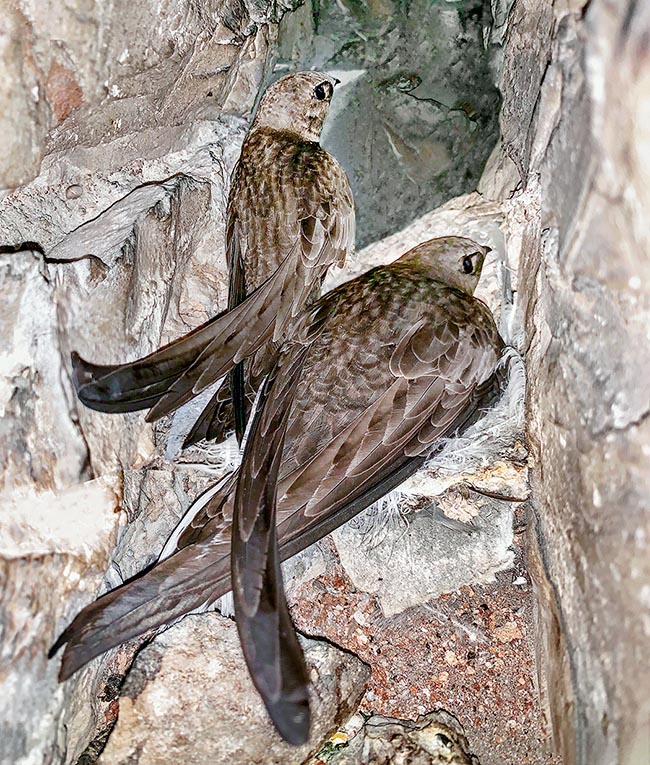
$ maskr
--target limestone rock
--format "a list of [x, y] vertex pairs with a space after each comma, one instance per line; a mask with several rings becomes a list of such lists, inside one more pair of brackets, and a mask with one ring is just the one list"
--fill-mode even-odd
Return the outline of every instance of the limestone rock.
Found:
[[245, 667], [234, 622], [212, 613], [188, 617], [159, 636], [139, 653], [121, 693], [118, 722], [99, 761], [101, 765], [123, 765], [127, 763], [142, 765], [166, 764], [171, 761], [190, 762], [200, 765], [218, 762], [273, 765], [301, 764], [341, 724], [352, 714], [364, 692], [369, 673], [368, 667], [355, 657], [325, 642], [305, 640], [303, 644], [312, 680], [312, 734], [309, 743], [297, 748], [284, 743], [274, 731]]
[[540, 681], [557, 745], [565, 764], [632, 765], [647, 756], [650, 673], [640, 654], [648, 639], [648, 539], [650, 535], [647, 488], [650, 465], [650, 391], [644, 383], [650, 373], [647, 330], [650, 310], [648, 259], [639, 254], [648, 252], [650, 142], [647, 115], [648, 107], [650, 11], [647, 4], [573, 1], [553, 4], [525, 0], [515, 3], [508, 25], [501, 83], [504, 102], [500, 117], [505, 150], [522, 173], [521, 201], [540, 212], [520, 217], [522, 250], [521, 289], [529, 378], [527, 405], [532, 470], [531, 490], [538, 526], [530, 541], [539, 596]]
[[105, 733], [115, 719], [114, 689], [127, 667], [135, 646], [126, 646], [98, 659], [63, 686], [57, 684], [58, 661], [46, 662], [47, 649], [80, 608], [154, 559], [173, 524], [205, 484], [187, 471], [162, 470], [157, 441], [167, 426], [148, 427], [140, 414], [109, 417], [78, 407], [70, 382], [69, 352], [76, 349], [94, 360], [110, 361], [140, 355], [199, 324], [224, 305], [226, 288], [223, 230], [228, 181], [262, 77], [276, 22], [292, 3], [228, 0], [196, 4], [182, 0], [96, 5], [55, 0], [43, 8], [28, 1], [0, 2], [0, 72], [5, 86], [0, 97], [0, 328], [5, 339], [0, 354], [1, 472], [0, 545], [1, 702], [0, 762], [76, 762], [97, 731]]
[[461, 725], [453, 715], [441, 710], [421, 716], [415, 721], [395, 719], [374, 715], [367, 719], [355, 717], [333, 737], [315, 759], [307, 765], [319, 765], [323, 756], [330, 765], [356, 765], [361, 762], [367, 765], [388, 765], [407, 762], [411, 765], [479, 765], [478, 759], [471, 754]]
[[[118, 513], [119, 495], [110, 480], [96, 479], [63, 491], [25, 489], [2, 495], [2, 512], [0, 518], [0, 620], [3, 648], [0, 658], [0, 685], [4, 691], [0, 696], [0, 759], [4, 762], [63, 762], [67, 752], [79, 754], [94, 731], [97, 693], [96, 667], [63, 686], [57, 684], [58, 663], [47, 661], [48, 649], [72, 614], [94, 597], [110, 559], [122, 518]], [[78, 705], [81, 698], [93, 701]], [[60, 724], [67, 719], [71, 723], [67, 727]]]
[[512, 543], [512, 509], [506, 504], [490, 500], [475, 504], [468, 500], [462, 500], [463, 510], [469, 514], [473, 508], [477, 515], [467, 517], [469, 521], [464, 527], [453, 527], [431, 507], [409, 513], [402, 502], [401, 512], [384, 506], [364, 514], [333, 533], [337, 551], [346, 571], [357, 589], [377, 594], [384, 614], [390, 616], [427, 601], [443, 593], [456, 591], [462, 586], [480, 582], [493, 581], [496, 573], [512, 567], [514, 556], [510, 547]]
[[[40, 159], [56, 150], [70, 154], [74, 147], [83, 167], [84, 150], [114, 142], [121, 156], [103, 154], [105, 164], [145, 156], [149, 150], [162, 157], [177, 143], [178, 126], [189, 123], [200, 113], [220, 114], [222, 108], [231, 113], [248, 114], [257, 90], [269, 44], [268, 20], [277, 21], [293, 3], [262, 0], [208, 0], [199, 8], [189, 0], [148, 0], [135, 6], [125, 0], [114, 2], [110, 13], [100, 8], [82, 12], [77, 4], [56, 0], [48, 6], [48, 13], [27, 0], [3, 1], [1, 37], [3, 80], [6, 84], [2, 116], [10, 121], [1, 136], [0, 188], [13, 188], [38, 176]], [[57, 180], [65, 182], [70, 168], [63, 166]], [[142, 148], [135, 149], [130, 137]], [[68, 176], [67, 185], [76, 182]]]

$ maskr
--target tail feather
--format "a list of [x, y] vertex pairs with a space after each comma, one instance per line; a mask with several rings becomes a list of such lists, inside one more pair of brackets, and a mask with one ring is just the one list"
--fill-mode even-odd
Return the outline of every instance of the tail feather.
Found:
[[220, 444], [235, 428], [233, 404], [231, 395], [230, 376], [227, 376], [223, 383], [215, 393], [194, 424], [183, 444], [184, 448], [204, 439], [213, 440]]
[[119, 365], [97, 365], [86, 361], [76, 352], [72, 352], [73, 382], [80, 399], [88, 408], [111, 413], [135, 411], [152, 407], [167, 393], [169, 389], [192, 365], [218, 334], [218, 327], [214, 324], [227, 312], [222, 312], [200, 327], [149, 355], [135, 361]]
[[287, 296], [293, 294], [295, 282], [305, 278], [304, 274], [296, 274], [294, 260], [289, 255], [271, 277], [245, 300], [232, 309], [221, 313], [193, 331], [143, 358], [127, 364], [111, 367], [94, 366], [84, 362], [77, 356], [79, 372], [74, 374], [82, 384], [78, 387], [78, 394], [83, 403], [92, 408], [110, 412], [127, 411], [152, 407], [146, 417], [149, 422], [171, 413], [235, 367], [238, 363], [252, 355], [276, 333], [284, 332], [292, 314], [290, 310], [286, 316], [280, 310]]
[[217, 545], [213, 542], [184, 549], [156, 565], [145, 574], [108, 593], [82, 610], [56, 641], [49, 653], [50, 658], [66, 643], [59, 675], [61, 681], [65, 680], [87, 663], [111, 648], [153, 629], [170, 623], [190, 612], [210, 603], [230, 590], [230, 566], [229, 543]]
[[[170, 383], [175, 377], [160, 378], [147, 384], [134, 384], [128, 373], [118, 366], [100, 366], [91, 364], [74, 352], [72, 356], [73, 372], [73, 380], [78, 397], [85, 406], [94, 410], [109, 413], [123, 413], [148, 409], [157, 403], [167, 390]], [[108, 395], [101, 387], [102, 375], [110, 379], [110, 390]], [[85, 379], [89, 382], [79, 382]]]
[[139, 636], [152, 629], [171, 623], [189, 612], [210, 604], [230, 590], [230, 529], [228, 521], [224, 520], [222, 510], [233, 489], [234, 479], [232, 475], [226, 477], [215, 487], [204, 494], [188, 511], [191, 520], [199, 510], [205, 519], [195, 542], [189, 547], [179, 544], [178, 539], [188, 527], [187, 515], [181, 522], [166, 545], [157, 564], [85, 607], [62, 633], [49, 652], [50, 659], [66, 643], [66, 647], [60, 671], [60, 679], [65, 680], [89, 661], [125, 641]]

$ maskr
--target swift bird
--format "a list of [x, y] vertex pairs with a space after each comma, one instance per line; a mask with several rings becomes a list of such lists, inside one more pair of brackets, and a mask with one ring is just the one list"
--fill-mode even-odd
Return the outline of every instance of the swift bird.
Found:
[[178, 340], [137, 361], [115, 366], [92, 365], [73, 353], [74, 382], [80, 400], [90, 408], [106, 412], [125, 412], [150, 408], [146, 420], [153, 421], [181, 406], [215, 381], [230, 372], [193, 427], [185, 445], [206, 437], [222, 440], [234, 426], [241, 442], [251, 402], [264, 376], [270, 371], [278, 346], [305, 305], [317, 298], [322, 281], [332, 263], [341, 266], [354, 247], [355, 225], [354, 204], [346, 173], [318, 143], [337, 80], [321, 72], [303, 72], [283, 77], [266, 89], [233, 172], [227, 211], [226, 246], [230, 274], [229, 309]]
[[341, 525], [413, 474], [428, 459], [438, 440], [456, 433], [476, 418], [498, 393], [501, 380], [500, 359], [504, 346], [487, 306], [473, 296], [488, 249], [466, 238], [448, 237], [426, 241], [388, 266], [379, 267], [335, 289], [306, 309], [282, 348], [262, 390], [240, 468], [228, 476], [197, 516], [179, 528], [170, 545], [176, 551], [144, 574], [86, 606], [61, 635], [51, 653], [67, 642], [60, 673], [62, 681], [105, 650], [213, 601], [231, 589], [231, 538], [232, 542], [232, 579], [238, 626], [247, 663], [275, 726], [286, 740], [297, 744], [306, 741], [309, 731], [308, 676], [283, 593], [279, 563]]

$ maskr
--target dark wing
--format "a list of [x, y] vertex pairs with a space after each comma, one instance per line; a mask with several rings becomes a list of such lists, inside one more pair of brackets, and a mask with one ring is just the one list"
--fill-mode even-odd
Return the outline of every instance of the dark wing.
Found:
[[101, 377], [79, 387], [78, 394], [84, 404], [100, 411], [131, 411], [149, 406], [154, 396], [157, 400], [146, 419], [152, 421], [174, 410], [233, 368], [238, 362], [251, 355], [273, 335], [279, 306], [292, 283], [295, 271], [290, 254], [269, 280], [234, 310], [223, 313], [185, 336], [140, 360], [119, 366]]
[[[50, 650], [50, 658], [66, 643], [66, 647], [59, 675], [61, 681], [65, 680], [89, 661], [121, 643], [162, 625], [169, 624], [191, 611], [210, 603], [230, 590], [230, 522], [222, 521], [220, 530], [215, 529], [210, 539], [185, 548], [98, 599], [84, 608], [63, 632]], [[233, 487], [233, 480], [225, 482], [222, 488], [210, 501], [215, 507], [212, 514], [218, 515], [217, 507], [221, 507], [228, 498]]]
[[302, 745], [309, 738], [310, 718], [307, 667], [289, 612], [284, 594], [276, 530], [275, 493], [290, 406], [308, 346], [294, 346], [291, 352], [280, 361], [281, 375], [275, 388], [271, 377], [265, 383], [247, 444], [260, 440], [265, 446], [264, 450], [245, 448], [235, 496], [232, 538], [232, 581], [236, 621], [245, 658], [252, 678], [277, 729], [284, 739], [295, 745]]
[[[418, 469], [438, 438], [453, 434], [481, 409], [490, 405], [501, 383], [493, 374], [503, 345], [487, 307], [468, 297], [457, 307], [445, 314], [434, 308], [425, 322], [415, 317], [403, 336], [384, 345], [378, 336], [346, 353], [350, 344], [327, 338], [325, 346], [316, 348], [317, 362], [306, 366], [294, 401], [283, 453], [278, 500], [281, 552], [284, 559], [286, 546], [291, 542], [293, 553], [302, 547], [300, 539], [320, 538], [406, 479]], [[211, 519], [212, 505], [206, 505], [186, 527], [177, 544], [181, 547], [209, 537], [221, 518]], [[379, 362], [380, 346], [389, 350]]]
[[[370, 406], [354, 414], [335, 437], [306, 444], [313, 432], [302, 429], [300, 421], [309, 415], [307, 410], [295, 419], [292, 440], [284, 445], [283, 462], [292, 466], [288, 473], [280, 478], [278, 507], [280, 556], [284, 560], [333, 530], [403, 481], [420, 466], [437, 438], [455, 433], [493, 393], [494, 369], [503, 344], [486, 309], [474, 317], [471, 328], [435, 321], [405, 333], [391, 354], [390, 368], [372, 380], [377, 392]], [[61, 677], [67, 677], [92, 658], [130, 638], [168, 622], [220, 596], [229, 589], [229, 495], [236, 479], [234, 475], [222, 493], [209, 502], [190, 534], [193, 544], [155, 566], [152, 570], [103, 597], [83, 610], [58, 640], [55, 649], [68, 642]], [[264, 439], [255, 439], [256, 449], [261, 451], [252, 465], [264, 461]], [[287, 398], [273, 392], [273, 407], [287, 406]], [[314, 380], [305, 380], [308, 389], [315, 389]], [[276, 381], [274, 391], [282, 391], [282, 383]], [[308, 455], [296, 462], [292, 454]], [[436, 384], [437, 377], [443, 377], [445, 385]]]
[[[236, 221], [231, 219], [228, 226], [228, 240], [230, 244], [230, 254], [229, 258], [230, 274], [229, 299], [228, 307], [231, 309], [242, 303], [246, 296], [245, 272]], [[233, 410], [235, 430], [239, 444], [242, 442], [246, 426], [248, 415], [245, 393], [244, 363], [240, 361], [230, 373], [230, 381], [233, 400]]]
[[79, 398], [88, 407], [102, 412], [114, 413], [135, 411], [151, 407], [163, 396], [172, 382], [193, 362], [214, 336], [212, 324], [222, 319], [225, 311], [190, 333], [142, 359], [121, 365], [98, 365], [85, 361], [77, 352], [72, 352], [71, 357], [73, 372], [72, 379]]
[[[238, 363], [254, 353], [269, 341], [279, 342], [305, 306], [314, 287], [320, 284], [330, 266], [336, 263], [340, 265], [354, 243], [354, 208], [347, 178], [334, 159], [322, 151], [319, 170], [313, 182], [307, 183], [301, 178], [299, 206], [287, 194], [286, 211], [282, 208], [286, 198], [280, 197], [282, 214], [286, 220], [287, 229], [294, 232], [287, 255], [267, 284], [271, 285], [267, 290], [262, 286], [230, 313], [234, 314], [252, 300], [257, 312], [249, 315], [250, 325], [239, 327], [237, 334], [229, 334], [225, 344], [223, 336], [217, 339], [201, 353], [196, 362], [170, 388], [168, 392], [149, 413], [148, 418], [155, 419], [174, 410]], [[298, 224], [292, 219], [297, 213]]]
[[276, 531], [281, 533], [284, 542], [314, 540], [314, 530], [323, 531], [323, 522], [331, 531], [333, 515], [339, 524], [361, 509], [397, 484], [420, 465], [434, 441], [465, 417], [478, 389], [494, 375], [499, 351], [470, 329], [450, 322], [433, 326], [422, 319], [404, 333], [391, 356], [388, 367], [375, 384], [384, 389], [362, 413], [305, 464], [281, 481], [289, 516], [276, 528], [277, 481], [288, 416], [307, 348], [300, 349], [279, 365], [276, 378], [266, 382], [244, 454], [236, 490], [232, 545], [232, 581], [238, 627], [244, 653], [253, 680], [280, 734], [291, 743], [303, 743], [309, 735], [308, 680], [303, 654], [291, 622], [283, 588]]
[[[281, 478], [278, 491], [280, 517], [285, 506], [292, 511], [279, 525], [281, 540], [295, 528], [304, 529], [344, 507], [377, 484], [388, 485], [392, 473], [400, 470], [411, 460], [427, 454], [438, 439], [454, 431], [476, 408], [485, 388], [490, 386], [503, 345], [487, 308], [473, 300], [474, 314], [471, 321], [456, 322], [452, 317], [433, 316], [415, 324], [404, 333], [392, 353], [388, 369], [381, 369], [374, 383], [381, 392], [368, 407], [326, 444], [307, 449], [314, 455]], [[292, 449], [305, 453], [300, 442], [311, 437], [306, 432], [294, 440]]]
[[235, 427], [231, 380], [232, 372], [223, 381], [208, 403], [202, 411], [183, 442], [183, 449], [203, 439], [214, 440], [218, 443], [223, 441]]

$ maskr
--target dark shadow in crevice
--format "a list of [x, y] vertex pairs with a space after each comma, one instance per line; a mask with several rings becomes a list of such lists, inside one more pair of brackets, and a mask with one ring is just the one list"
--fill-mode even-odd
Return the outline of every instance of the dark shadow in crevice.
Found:
[[14, 254], [22, 252], [30, 252], [28, 251], [36, 252], [44, 256], [46, 255], [43, 247], [39, 243], [31, 241], [26, 241], [15, 245], [5, 244], [0, 245], [0, 254]]

